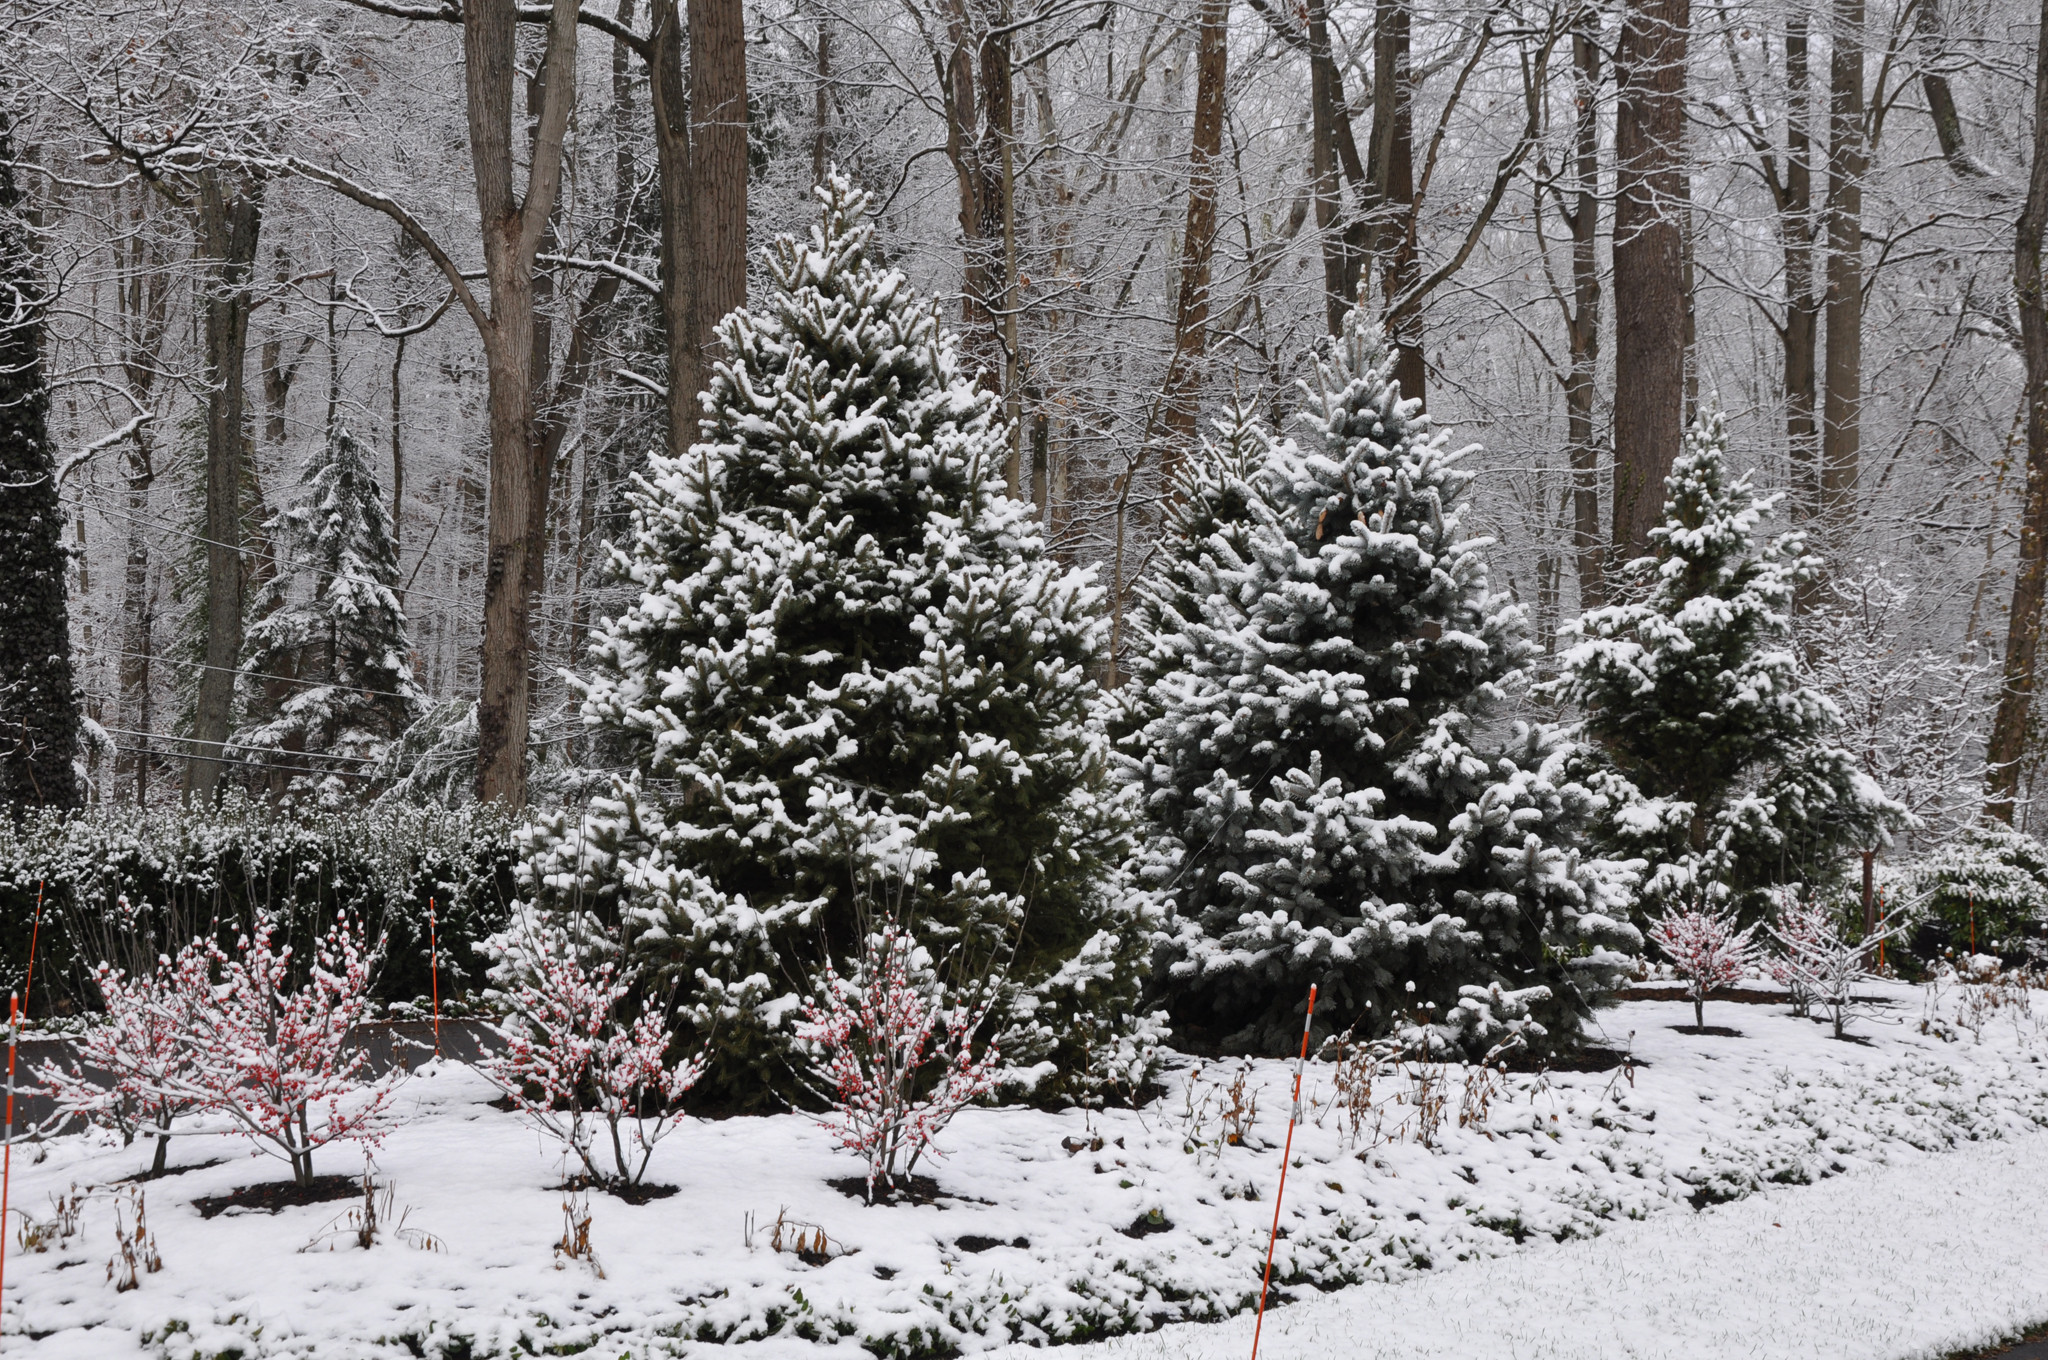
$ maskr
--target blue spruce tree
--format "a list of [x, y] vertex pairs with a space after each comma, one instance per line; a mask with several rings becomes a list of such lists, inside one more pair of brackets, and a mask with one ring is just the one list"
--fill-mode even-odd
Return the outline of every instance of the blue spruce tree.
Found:
[[1204, 477], [1245, 487], [1250, 502], [1226, 518], [1189, 504], [1167, 546], [1168, 565], [1148, 607], [1154, 662], [1142, 695], [1127, 702], [1143, 724], [1125, 736], [1126, 772], [1142, 793], [1151, 828], [1143, 872], [1175, 908], [1161, 979], [1176, 1022], [1230, 1046], [1272, 1051], [1299, 1030], [1308, 985], [1319, 985], [1318, 1024], [1481, 1049], [1513, 1033], [1563, 1042], [1641, 944], [1625, 916], [1627, 868], [1579, 856], [1577, 838], [1602, 801], [1567, 775], [1572, 749], [1547, 727], [1488, 724], [1522, 676], [1527, 646], [1518, 612], [1489, 589], [1481, 541], [1462, 536], [1460, 503], [1472, 475], [1391, 379], [1394, 360], [1377, 326], [1357, 310], [1306, 392], [1302, 442], [1269, 442], [1257, 472], [1232, 478], [1215, 465]]

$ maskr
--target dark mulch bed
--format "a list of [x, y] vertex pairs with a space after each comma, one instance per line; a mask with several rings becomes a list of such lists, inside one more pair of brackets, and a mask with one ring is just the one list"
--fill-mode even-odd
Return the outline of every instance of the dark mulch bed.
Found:
[[1139, 1238], [1169, 1231], [1175, 1226], [1159, 1211], [1155, 1209], [1148, 1214], [1140, 1216], [1122, 1231], [1125, 1236]]
[[1670, 1026], [1673, 1031], [1686, 1035], [1737, 1038], [1745, 1037], [1743, 1032], [1729, 1027], [1712, 1025], [1701, 1026], [1681, 1024]]
[[1587, 1073], [1612, 1071], [1630, 1062], [1636, 1068], [1646, 1068], [1651, 1064], [1640, 1058], [1633, 1058], [1619, 1050], [1589, 1045], [1566, 1052], [1542, 1054], [1522, 1049], [1506, 1056], [1503, 1061], [1508, 1071], [1519, 1073], [1535, 1073], [1545, 1071]]
[[[1740, 1004], [1763, 1005], [1789, 1004], [1790, 996], [1782, 991], [1768, 991], [1755, 989], [1717, 988], [1709, 991], [1706, 1000], [1710, 1002], [1731, 1002]], [[1615, 1000], [1626, 1001], [1655, 1000], [1675, 1000], [1691, 1004], [1691, 999], [1681, 986], [1635, 986], [1621, 989], [1614, 994]]]
[[276, 1182], [236, 1188], [224, 1195], [203, 1197], [193, 1200], [203, 1219], [210, 1219], [232, 1209], [250, 1209], [274, 1214], [286, 1208], [319, 1204], [359, 1197], [363, 1194], [361, 1175], [337, 1175], [317, 1176], [310, 1183]]
[[171, 1166], [167, 1166], [159, 1176], [147, 1170], [114, 1180], [114, 1184], [145, 1183], [155, 1180], [168, 1178], [199, 1170], [208, 1169], [225, 1163], [229, 1159], [223, 1158], [217, 1158], [201, 1162]]
[[997, 1238], [974, 1234], [966, 1234], [956, 1239], [954, 1245], [964, 1252], [978, 1254], [1005, 1245], [1028, 1250], [1031, 1244], [1028, 1238], [1019, 1236], [1007, 1242]]
[[[960, 1199], [958, 1195], [947, 1195], [933, 1177], [921, 1175], [899, 1177], [893, 1188], [879, 1181], [875, 1185], [873, 1203], [878, 1204], [932, 1205], [943, 1199]], [[849, 1176], [828, 1181], [828, 1185], [849, 1197], [865, 1201], [869, 1198], [866, 1178]]]
[[642, 1205], [679, 1194], [679, 1186], [666, 1184], [646, 1183], [626, 1185], [591, 1180], [587, 1177], [579, 1176], [551, 1189], [572, 1194], [594, 1190], [609, 1194], [631, 1205]]
[[1949, 1360], [2048, 1360], [2048, 1327], [2038, 1327], [2029, 1330], [2018, 1343], [2006, 1342], [1988, 1350], [1972, 1350], [1951, 1353]]

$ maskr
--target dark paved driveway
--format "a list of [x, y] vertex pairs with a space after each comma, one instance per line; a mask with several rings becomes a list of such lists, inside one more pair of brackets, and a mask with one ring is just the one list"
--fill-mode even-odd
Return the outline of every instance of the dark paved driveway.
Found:
[[[359, 1026], [350, 1036], [350, 1045], [367, 1051], [371, 1073], [379, 1076], [396, 1069], [410, 1069], [434, 1057], [435, 1050], [434, 1028], [431, 1021], [378, 1022]], [[60, 1038], [26, 1038], [19, 1044], [16, 1059], [17, 1093], [13, 1112], [17, 1129], [29, 1127], [54, 1115], [54, 1104], [46, 1097], [26, 1090], [35, 1084], [34, 1069], [47, 1062], [69, 1067], [77, 1055], [72, 1040]], [[441, 1052], [446, 1057], [470, 1063], [501, 1045], [496, 1031], [479, 1020], [443, 1020], [440, 1029]]]

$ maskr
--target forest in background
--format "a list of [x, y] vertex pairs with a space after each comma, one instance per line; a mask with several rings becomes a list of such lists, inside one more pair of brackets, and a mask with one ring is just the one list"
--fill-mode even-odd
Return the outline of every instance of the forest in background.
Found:
[[[2038, 270], [2048, 171], [2039, 143], [2039, 15], [2009, 3], [1448, 3], [807, 0], [787, 6], [716, 1], [9, 4], [0, 49], [13, 296], [38, 319], [72, 661], [89, 739], [77, 791], [9, 789], [11, 802], [174, 801], [241, 783], [281, 793], [298, 781], [517, 803], [570, 794], [605, 764], [563, 681], [596, 624], [632, 598], [606, 571], [606, 544], [625, 536], [623, 493], [651, 450], [686, 450], [723, 314], [766, 287], [760, 246], [814, 219], [809, 187], [834, 166], [872, 195], [884, 255], [934, 295], [1008, 417], [1007, 483], [1037, 508], [1060, 559], [1099, 567], [1113, 623], [1106, 683], [1130, 667], [1132, 588], [1152, 563], [1171, 477], [1208, 422], [1236, 402], [1283, 420], [1353, 297], [1364, 297], [1398, 342], [1401, 388], [1479, 452], [1469, 525], [1493, 536], [1493, 582], [1521, 603], [1544, 654], [1644, 546], [1683, 427], [1704, 406], [1726, 410], [1731, 449], [1828, 563], [1798, 602], [1803, 664], [1846, 714], [1843, 743], [1935, 839], [1986, 805], [2037, 831], [2033, 694], [2048, 513], [2048, 335]], [[322, 466], [373, 487], [396, 586], [370, 603], [404, 622], [406, 649], [380, 684], [339, 677], [291, 621], [282, 538]], [[347, 744], [289, 719], [295, 696], [346, 692], [370, 714]], [[337, 546], [327, 580], [385, 580]], [[284, 635], [271, 663], [249, 664], [265, 627]]]

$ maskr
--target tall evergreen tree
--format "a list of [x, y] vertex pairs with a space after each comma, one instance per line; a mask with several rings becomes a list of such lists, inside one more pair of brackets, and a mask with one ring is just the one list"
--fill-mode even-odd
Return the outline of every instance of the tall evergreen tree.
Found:
[[1581, 640], [1566, 651], [1555, 693], [1580, 705], [1613, 794], [1607, 832], [1615, 848], [1649, 860], [1651, 900], [1697, 895], [1759, 909], [1767, 887], [1794, 882], [1823, 886], [1840, 878], [1847, 850], [1878, 843], [1904, 813], [1836, 742], [1842, 719], [1834, 704], [1800, 673], [1789, 622], [1794, 590], [1820, 566], [1795, 532], [1758, 544], [1759, 525], [1778, 498], [1753, 495], [1749, 475], [1727, 481], [1725, 419], [1711, 410], [1692, 427], [1668, 478], [1662, 522], [1650, 532], [1652, 553], [1625, 566], [1620, 584], [1624, 602], [1586, 613], [1573, 627]]
[[365, 451], [344, 424], [336, 424], [305, 466], [301, 496], [264, 525], [282, 569], [266, 585], [265, 613], [249, 627], [240, 679], [243, 720], [229, 748], [230, 755], [280, 772], [272, 786], [331, 805], [344, 801], [426, 707], [426, 696], [411, 672], [409, 626], [397, 598], [399, 564], [390, 518]]
[[83, 799], [74, 764], [81, 735], [71, 656], [56, 461], [48, 430], [49, 393], [42, 352], [46, 298], [40, 258], [16, 167], [15, 127], [8, 111], [0, 107], [0, 797], [16, 815], [30, 809], [76, 807]]
[[1147, 946], [1148, 901], [1121, 878], [1132, 818], [1108, 784], [1106, 740], [1091, 713], [1105, 634], [1092, 577], [1051, 559], [1032, 510], [1002, 494], [1006, 433], [996, 401], [972, 381], [930, 304], [876, 260], [864, 196], [836, 177], [818, 190], [822, 218], [806, 239], [784, 237], [771, 248], [772, 302], [728, 316], [699, 443], [677, 459], [655, 455], [633, 498], [634, 538], [614, 563], [641, 598], [594, 633], [583, 718], [638, 767], [576, 822], [562, 817], [535, 829], [529, 875], [537, 891], [614, 904], [642, 949], [660, 956], [701, 1002], [693, 1020], [716, 1045], [709, 1083], [727, 1099], [753, 1103], [791, 1088], [785, 1055], [794, 1002], [827, 955], [842, 959], [864, 931], [870, 893], [903, 898], [917, 937], [937, 958], [974, 971], [1007, 958], [1010, 979], [1001, 1044], [1008, 1064], [1044, 1063], [1085, 1082], [1129, 1076], [1142, 1059], [1131, 1012]]
[[1577, 1019], [1616, 978], [1641, 939], [1618, 919], [1628, 877], [1621, 866], [1580, 859], [1573, 842], [1600, 800], [1568, 776], [1571, 749], [1550, 729], [1521, 725], [1489, 741], [1484, 724], [1521, 673], [1527, 651], [1518, 611], [1489, 590], [1482, 541], [1461, 536], [1459, 506], [1472, 474], [1391, 378], [1396, 361], [1377, 326], [1355, 309], [1307, 394], [1303, 442], [1271, 443], [1256, 474], [1233, 476], [1211, 459], [1210, 490], [1192, 489], [1150, 596], [1148, 646], [1160, 660], [1131, 705], [1143, 724], [1123, 737], [1127, 773], [1142, 792], [1153, 829], [1144, 870], [1177, 910], [1162, 977], [1176, 1019], [1231, 1045], [1270, 1050], [1298, 1028], [1308, 985], [1318, 984], [1317, 1018], [1333, 1028], [1381, 1032], [1410, 1021], [1421, 1034], [1470, 1046], [1496, 1043], [1510, 1028], [1567, 1042]]

